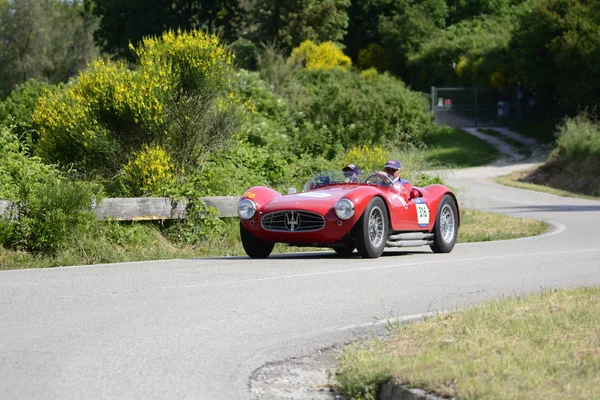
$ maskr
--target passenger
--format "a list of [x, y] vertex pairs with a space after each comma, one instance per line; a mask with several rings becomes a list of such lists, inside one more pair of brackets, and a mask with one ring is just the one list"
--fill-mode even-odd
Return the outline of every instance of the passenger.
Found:
[[354, 164], [349, 164], [344, 167], [342, 171], [343, 171], [345, 179], [344, 180], [345, 183], [359, 183], [360, 179], [360, 175], [361, 171], [359, 167], [358, 167]]
[[383, 169], [384, 173], [391, 181], [394, 187], [394, 189], [404, 195], [407, 199], [410, 198], [410, 193], [412, 186], [408, 180], [401, 179], [400, 177], [402, 170], [401, 163], [397, 160], [389, 160], [386, 164]]

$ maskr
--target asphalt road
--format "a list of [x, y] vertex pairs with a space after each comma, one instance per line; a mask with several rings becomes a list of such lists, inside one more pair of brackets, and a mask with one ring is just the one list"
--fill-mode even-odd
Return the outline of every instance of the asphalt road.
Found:
[[510, 168], [487, 167], [461, 171], [445, 178], [447, 182], [460, 190], [461, 205], [553, 222], [555, 230], [540, 237], [489, 243], [458, 244], [452, 253], [444, 255], [432, 254], [427, 247], [412, 252], [389, 250], [380, 259], [341, 258], [330, 252], [273, 256], [266, 260], [252, 260], [244, 257], [181, 260], [0, 272], [0, 399], [152, 399], [240, 399], [249, 397], [249, 375], [266, 362], [301, 355], [334, 343], [355, 339], [383, 326], [378, 320], [461, 308], [495, 298], [538, 291], [542, 289], [600, 285], [600, 202], [568, 198], [497, 186], [483, 178], [508, 172]]

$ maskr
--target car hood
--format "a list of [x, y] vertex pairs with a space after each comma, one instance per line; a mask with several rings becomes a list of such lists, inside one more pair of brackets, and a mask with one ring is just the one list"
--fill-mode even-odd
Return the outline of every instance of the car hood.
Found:
[[277, 197], [264, 206], [263, 211], [265, 213], [284, 210], [304, 210], [316, 212], [324, 215], [333, 207], [338, 200], [356, 188], [356, 186], [335, 186], [337, 187], [326, 188], [295, 194], [285, 195]]

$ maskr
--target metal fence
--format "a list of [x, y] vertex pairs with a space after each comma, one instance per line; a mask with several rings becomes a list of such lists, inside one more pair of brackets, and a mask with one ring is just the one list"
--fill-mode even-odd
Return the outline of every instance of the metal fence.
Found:
[[520, 118], [522, 106], [522, 89], [518, 86], [508, 86], [503, 88], [481, 87], [431, 87], [431, 107], [437, 124], [465, 127], [476, 127], [506, 125]]

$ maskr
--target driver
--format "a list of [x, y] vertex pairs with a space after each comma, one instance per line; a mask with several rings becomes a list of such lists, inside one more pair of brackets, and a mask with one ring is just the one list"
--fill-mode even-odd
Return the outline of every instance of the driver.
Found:
[[383, 169], [383, 173], [390, 179], [394, 186], [394, 189], [401, 193], [407, 198], [409, 198], [410, 192], [412, 186], [408, 180], [401, 179], [400, 176], [402, 169], [401, 163], [397, 160], [389, 160], [386, 164]]
[[342, 170], [344, 174], [345, 179], [344, 180], [345, 183], [359, 183], [359, 179], [361, 171], [359, 167], [354, 164], [347, 164]]

